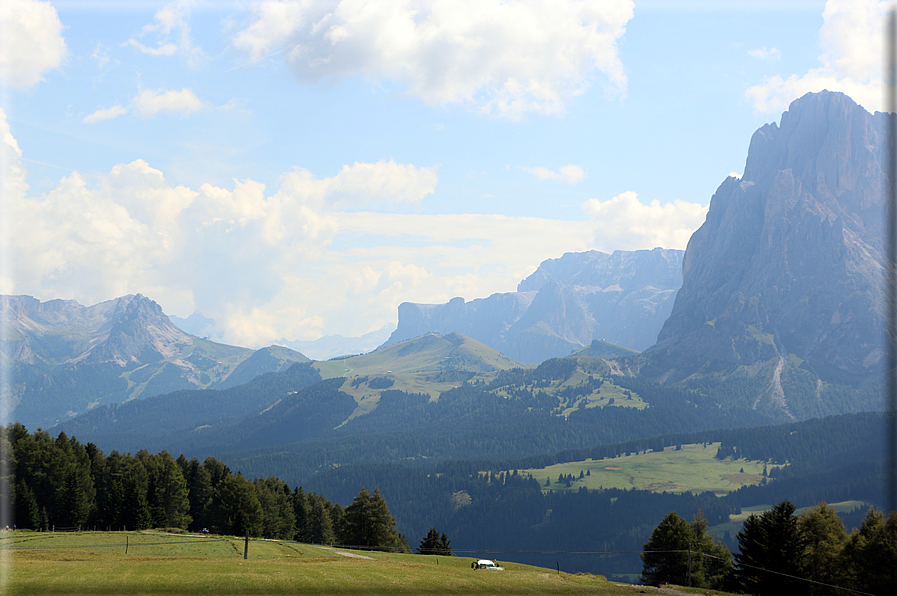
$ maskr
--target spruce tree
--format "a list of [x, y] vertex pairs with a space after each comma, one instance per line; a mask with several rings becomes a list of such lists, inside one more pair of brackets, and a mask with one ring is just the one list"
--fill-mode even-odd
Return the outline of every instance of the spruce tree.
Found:
[[678, 585], [720, 589], [728, 580], [731, 569], [731, 555], [726, 547], [712, 538], [708, 533], [708, 522], [699, 511], [690, 524], [672, 511], [660, 523], [653, 532], [648, 542], [644, 544], [642, 582], [649, 584], [671, 583]]
[[330, 514], [322, 499], [317, 499], [309, 512], [308, 523], [308, 541], [315, 544], [332, 544], [335, 539], [335, 535]]
[[[843, 522], [834, 509], [825, 503], [821, 503], [801, 515], [797, 523], [804, 541], [803, 562], [803, 571], [807, 579], [826, 584], [837, 585], [839, 581], [837, 560], [847, 540], [847, 534]], [[807, 587], [810, 594], [828, 594], [827, 589], [812, 585]]]
[[440, 534], [433, 526], [421, 541], [417, 550], [419, 554], [451, 556], [453, 555], [449, 540], [447, 536], [444, 532]]
[[373, 547], [402, 547], [403, 543], [406, 549], [408, 545], [400, 536], [395, 529], [396, 522], [388, 509], [387, 503], [380, 494], [377, 488], [372, 496], [363, 486], [359, 494], [345, 510], [342, 541], [346, 546]]
[[649, 585], [658, 585], [662, 583], [669, 583], [686, 586], [689, 582], [689, 556], [688, 552], [693, 539], [693, 532], [686, 520], [682, 518], [674, 511], [665, 516], [652, 533], [641, 556], [643, 563], [642, 582]]
[[776, 595], [790, 595], [804, 585], [794, 578], [801, 576], [801, 563], [804, 546], [793, 504], [786, 500], [776, 505], [770, 510], [758, 516], [753, 514], [745, 521], [743, 530], [737, 536], [740, 551], [735, 556], [738, 579], [744, 592], [753, 594]]

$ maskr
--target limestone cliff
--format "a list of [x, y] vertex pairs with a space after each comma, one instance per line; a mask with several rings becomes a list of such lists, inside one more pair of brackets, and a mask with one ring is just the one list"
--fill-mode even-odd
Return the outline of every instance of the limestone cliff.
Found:
[[443, 305], [406, 303], [399, 305], [399, 325], [385, 345], [389, 345], [431, 332], [445, 334], [456, 332], [482, 342], [516, 360], [524, 362], [539, 362], [549, 358], [565, 356], [597, 339], [639, 350], [653, 344], [662, 325], [671, 310], [674, 296], [681, 282], [682, 251], [657, 248], [651, 250], [631, 251], [568, 253], [559, 258], [544, 261], [536, 271], [519, 284], [517, 292], [501, 293], [467, 302], [458, 297]]
[[[774, 362], [772, 385], [786, 364], [807, 371], [821, 381], [863, 386], [878, 374], [882, 356], [882, 267], [884, 114], [871, 114], [841, 93], [821, 92], [796, 99], [782, 116], [780, 124], [767, 124], [752, 136], [743, 178], [727, 178], [713, 195], [706, 221], [690, 238], [683, 265], [683, 282], [671, 313], [659, 335], [657, 344], [647, 351], [642, 372], [669, 381], [685, 379], [698, 372], [719, 371], [726, 373], [764, 362]], [[769, 393], [787, 411], [787, 402], [780, 385]]]

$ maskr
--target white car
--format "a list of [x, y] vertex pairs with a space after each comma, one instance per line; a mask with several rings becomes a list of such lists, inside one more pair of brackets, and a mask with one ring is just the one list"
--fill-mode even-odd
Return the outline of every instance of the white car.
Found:
[[504, 571], [504, 567], [496, 566], [495, 561], [489, 560], [482, 559], [484, 560], [479, 560], [472, 566], [476, 570], [483, 569]]

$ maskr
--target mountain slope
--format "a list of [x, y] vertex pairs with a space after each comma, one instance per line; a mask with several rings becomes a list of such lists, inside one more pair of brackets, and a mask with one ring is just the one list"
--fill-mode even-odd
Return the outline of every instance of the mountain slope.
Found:
[[385, 346], [429, 332], [444, 333], [458, 332], [482, 342], [521, 362], [539, 362], [554, 357], [565, 356], [597, 339], [640, 350], [653, 344], [664, 321], [670, 312], [676, 292], [681, 283], [682, 251], [657, 248], [653, 250], [631, 251], [568, 253], [558, 259], [548, 259], [531, 275], [519, 283], [517, 292], [495, 294], [486, 298], [465, 302], [463, 298], [455, 298], [443, 305], [404, 303], [400, 305], [398, 327]]
[[[878, 377], [882, 353], [882, 259], [884, 114], [871, 115], [843, 94], [826, 92], [806, 95], [792, 103], [779, 124], [768, 124], [753, 134], [743, 178], [728, 177], [713, 195], [706, 221], [689, 241], [683, 267], [683, 285], [655, 346], [645, 353], [642, 373], [671, 382], [703, 374], [755, 374], [761, 369], [768, 388], [752, 405], [792, 417], [802, 417], [809, 401], [826, 399], [823, 391], [828, 384], [866, 385]], [[788, 385], [802, 385], [808, 395], [788, 394]]]
[[16, 420], [30, 427], [49, 426], [104, 403], [120, 403], [127, 400], [165, 394], [178, 390], [222, 386], [233, 372], [238, 374], [231, 384], [243, 383], [257, 375], [286, 368], [291, 363], [309, 361], [302, 354], [283, 348], [267, 348], [259, 354], [250, 349], [224, 345], [192, 336], [177, 328], [154, 301], [139, 294], [126, 296], [87, 307], [70, 300], [54, 300], [43, 302], [29, 296], [0, 296], [0, 360], [13, 371], [12, 382], [3, 386], [8, 410], [0, 413], [0, 421]]

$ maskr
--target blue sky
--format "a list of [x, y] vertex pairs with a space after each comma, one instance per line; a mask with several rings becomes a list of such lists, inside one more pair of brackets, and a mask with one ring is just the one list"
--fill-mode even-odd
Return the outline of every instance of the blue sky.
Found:
[[2, 88], [3, 218], [0, 293], [71, 299], [87, 305], [138, 291], [159, 302], [167, 313], [185, 317], [196, 311], [216, 321], [206, 334], [225, 343], [252, 346], [338, 334], [355, 337], [394, 322], [400, 301], [442, 303], [456, 296], [472, 299], [511, 290], [542, 261], [571, 251], [682, 248], [702, 221], [714, 189], [730, 174], [741, 174], [752, 131], [779, 118], [790, 102], [808, 91], [842, 90], [871, 111], [881, 108], [881, 32], [885, 3], [871, 0], [744, 2], [677, 1], [313, 0], [135, 2], [10, 0], [0, 5], [0, 81]]

